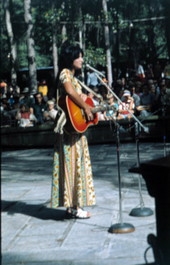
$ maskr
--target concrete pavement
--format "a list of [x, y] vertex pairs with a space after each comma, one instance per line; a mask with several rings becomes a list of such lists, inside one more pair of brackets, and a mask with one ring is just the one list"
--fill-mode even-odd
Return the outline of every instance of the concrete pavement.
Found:
[[[122, 189], [121, 188], [122, 204], [122, 213], [123, 223], [127, 223], [131, 224], [135, 227], [135, 231], [130, 233], [108, 233], [109, 226], [120, 222], [120, 209], [116, 146], [114, 144], [94, 145], [90, 145], [90, 151], [92, 162], [97, 203], [94, 207], [87, 208], [92, 214], [92, 218], [84, 220], [66, 219], [64, 208], [52, 209], [49, 206], [51, 187], [52, 164], [53, 158], [53, 149], [38, 149], [18, 150], [2, 152], [1, 174], [2, 176], [1, 188], [2, 210], [1, 219], [2, 241], [1, 245], [2, 255], [2, 264], [7, 265], [19, 264], [36, 265], [42, 264], [50, 265], [136, 265], [154, 262], [154, 258], [153, 253], [147, 242], [147, 236], [152, 233], [156, 234], [155, 214], [145, 217], [132, 217], [129, 214], [132, 209], [140, 206], [140, 200], [138, 184], [139, 175], [127, 172], [136, 162], [136, 148], [135, 143], [125, 143], [120, 145], [120, 166]], [[160, 157], [164, 155], [164, 147], [162, 143], [140, 143], [140, 162]], [[143, 179], [141, 177], [142, 187], [142, 198], [146, 207], [151, 208], [154, 212], [154, 199], [149, 196]]]

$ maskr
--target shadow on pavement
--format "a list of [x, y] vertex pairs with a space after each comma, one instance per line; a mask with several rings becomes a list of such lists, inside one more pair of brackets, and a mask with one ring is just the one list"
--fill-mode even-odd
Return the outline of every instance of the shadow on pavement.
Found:
[[10, 215], [16, 214], [18, 213], [30, 216], [44, 220], [60, 220], [68, 219], [68, 218], [65, 211], [60, 209], [55, 209], [49, 208], [41, 204], [33, 205], [35, 204], [28, 204], [24, 202], [18, 201], [3, 201], [2, 200], [1, 205], [2, 212], [6, 212]]

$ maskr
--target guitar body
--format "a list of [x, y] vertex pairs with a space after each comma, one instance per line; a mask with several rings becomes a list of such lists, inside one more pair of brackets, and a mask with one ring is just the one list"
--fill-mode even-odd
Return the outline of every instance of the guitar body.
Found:
[[[59, 105], [63, 110], [65, 112], [67, 121], [64, 127], [65, 127], [66, 130], [70, 132], [76, 132], [81, 133], [85, 132], [90, 125], [94, 125], [98, 123], [98, 117], [97, 113], [93, 114], [94, 115], [94, 119], [92, 121], [88, 121], [86, 118], [83, 110], [68, 97], [70, 96], [64, 96], [59, 98], [59, 102], [58, 103]], [[91, 98], [89, 97], [88, 96], [85, 102], [89, 105], [89, 106], [94, 107], [94, 104]]]

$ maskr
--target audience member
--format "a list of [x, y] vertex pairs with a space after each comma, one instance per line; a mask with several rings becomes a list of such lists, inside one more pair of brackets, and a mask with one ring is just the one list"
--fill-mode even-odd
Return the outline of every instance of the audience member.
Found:
[[161, 109], [162, 113], [162, 115], [170, 114], [170, 91], [168, 94], [168, 90], [164, 79], [160, 84], [160, 91], [159, 100], [158, 98], [159, 105]]
[[45, 110], [43, 114], [45, 122], [46, 121], [54, 121], [56, 117], [58, 111], [55, 109], [55, 104], [53, 100], [49, 100], [48, 102], [47, 100], [47, 108], [46, 112]]
[[122, 103], [119, 103], [119, 107], [118, 110], [119, 114], [117, 118], [118, 119], [124, 119], [128, 118], [129, 119], [131, 118], [133, 113], [134, 113], [134, 109], [135, 105], [134, 104], [134, 100], [131, 96], [131, 94], [129, 90], [125, 90], [121, 99]]
[[169, 60], [166, 64], [166, 65], [163, 72], [164, 72], [164, 75], [165, 79], [170, 79], [170, 62]]
[[108, 95], [107, 93], [108, 106], [112, 106], [115, 108], [105, 111], [104, 114], [104, 119], [107, 120], [111, 120], [115, 118], [116, 118], [118, 109], [118, 105], [116, 100], [115, 102], [115, 98], [113, 94], [109, 93]]
[[145, 72], [146, 78], [147, 80], [152, 79], [154, 78], [153, 69], [153, 68], [152, 64], [147, 64]]
[[48, 97], [48, 87], [46, 81], [47, 80], [43, 80], [39, 83], [38, 87], [37, 91], [38, 89], [38, 92], [42, 93], [44, 99], [47, 103]]
[[159, 61], [158, 60], [154, 66], [153, 71], [154, 77], [158, 82], [161, 78], [162, 70], [162, 68]]
[[7, 94], [7, 84], [6, 80], [1, 80], [0, 85], [0, 94], [1, 98], [2, 96]]
[[136, 84], [131, 83], [131, 86], [130, 84], [129, 89], [131, 93], [132, 97], [134, 100], [134, 102], [135, 108], [140, 105], [140, 97], [138, 91], [138, 90], [135, 85]]
[[142, 64], [142, 62], [139, 62], [137, 65], [136, 74], [138, 78], [141, 82], [143, 82], [145, 78], [145, 73], [144, 68]]
[[18, 120], [18, 123], [19, 127], [31, 127], [35, 125], [33, 124], [37, 122], [37, 121], [36, 117], [32, 114], [31, 113], [28, 106], [25, 104], [21, 104], [20, 106], [20, 110], [18, 111], [16, 116], [16, 120]]
[[46, 102], [44, 101], [42, 93], [39, 92], [34, 95], [35, 99], [35, 103], [31, 105], [30, 110], [32, 114], [34, 114], [37, 120], [38, 125], [39, 124], [43, 124], [44, 122], [44, 116], [43, 114], [47, 107], [46, 104]]
[[146, 117], [150, 115], [151, 115], [152, 106], [153, 106], [155, 98], [154, 95], [149, 92], [149, 88], [145, 85], [143, 88], [143, 94], [141, 96], [140, 101], [140, 105], [137, 107], [135, 108], [140, 112], [140, 116], [142, 117]]
[[3, 95], [2, 99], [1, 97], [1, 125], [11, 125], [11, 117], [9, 111], [11, 110], [10, 107], [8, 100], [6, 95]]
[[29, 90], [28, 86], [27, 88], [26, 86], [23, 90], [19, 99], [19, 104], [22, 105], [20, 104], [25, 104], [30, 107], [31, 107], [31, 105], [35, 103], [35, 100], [33, 96], [34, 95], [30, 95]]
[[99, 85], [99, 82], [97, 77], [95, 73], [96, 72], [94, 72], [90, 70], [87, 74], [87, 86], [91, 87], [95, 87]]

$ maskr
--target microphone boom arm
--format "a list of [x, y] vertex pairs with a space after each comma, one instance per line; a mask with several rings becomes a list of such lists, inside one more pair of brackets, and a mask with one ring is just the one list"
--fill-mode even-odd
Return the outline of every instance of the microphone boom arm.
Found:
[[[119, 98], [112, 90], [99, 76], [97, 73], [97, 71], [96, 69], [95, 73], [97, 77], [108, 90], [118, 101], [119, 103], [123, 103]], [[131, 114], [130, 112], [126, 106], [125, 107], [125, 108], [132, 116], [136, 121], [144, 130], [144, 132], [149, 133], [149, 128], [143, 125], [132, 112]]]

